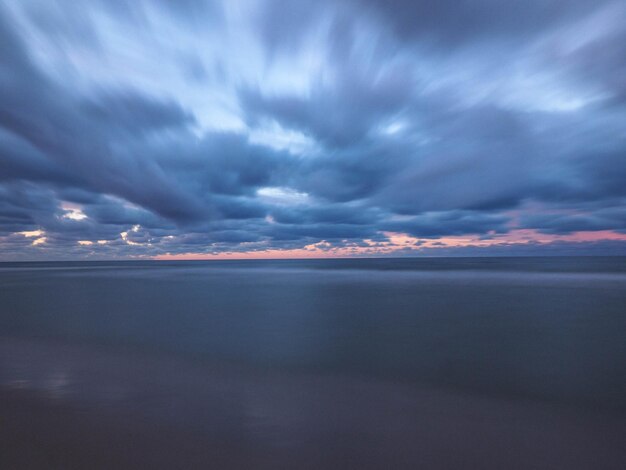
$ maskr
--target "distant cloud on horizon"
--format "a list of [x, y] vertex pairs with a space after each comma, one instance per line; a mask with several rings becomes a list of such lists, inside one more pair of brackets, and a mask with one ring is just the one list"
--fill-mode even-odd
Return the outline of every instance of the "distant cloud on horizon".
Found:
[[7, 0], [0, 5], [0, 261], [59, 259], [351, 256], [590, 254], [626, 254], [626, 2], [607, 0], [525, 0], [456, 2], [451, 0], [232, 1], [64, 0]]

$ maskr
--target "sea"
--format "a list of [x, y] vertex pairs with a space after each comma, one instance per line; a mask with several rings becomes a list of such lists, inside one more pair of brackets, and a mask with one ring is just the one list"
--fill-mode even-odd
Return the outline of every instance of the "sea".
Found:
[[[9, 401], [0, 407], [7, 424], [3, 426], [5, 465], [28, 468], [70, 468], [74, 465], [171, 468], [261, 468], [626, 468], [626, 257], [491, 257], [487, 258], [440, 258], [287, 260], [40, 262], [0, 263], [0, 390]], [[59, 426], [52, 417], [56, 410], [72, 422]]]

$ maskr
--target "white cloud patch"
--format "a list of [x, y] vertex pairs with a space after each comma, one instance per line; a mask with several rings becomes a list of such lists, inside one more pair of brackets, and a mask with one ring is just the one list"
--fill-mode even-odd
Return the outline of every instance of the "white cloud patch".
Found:
[[308, 194], [303, 192], [299, 192], [291, 188], [285, 187], [264, 187], [257, 190], [257, 196], [262, 200], [270, 204], [283, 205], [292, 205], [305, 204], [311, 201]]

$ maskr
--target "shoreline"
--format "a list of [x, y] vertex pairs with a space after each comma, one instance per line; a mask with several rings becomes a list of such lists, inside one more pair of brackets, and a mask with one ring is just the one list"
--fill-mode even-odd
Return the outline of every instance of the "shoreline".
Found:
[[[31, 340], [3, 339], [0, 397], [0, 463], [3, 468], [200, 468], [212, 465], [218, 468], [417, 468], [622, 469], [626, 461], [626, 452], [619, 437], [626, 434], [626, 419], [582, 410], [578, 412], [544, 404], [470, 396], [447, 391], [380, 381], [306, 374], [266, 373], [205, 366], [165, 356], [152, 358], [148, 355]], [[24, 382], [6, 380], [10, 375], [23, 377]], [[65, 380], [59, 380], [59, 371], [66, 371]]]

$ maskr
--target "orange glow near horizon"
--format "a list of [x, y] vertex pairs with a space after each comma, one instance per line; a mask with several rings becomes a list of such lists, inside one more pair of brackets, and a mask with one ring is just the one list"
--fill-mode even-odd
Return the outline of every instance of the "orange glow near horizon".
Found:
[[504, 245], [547, 244], [560, 241], [567, 242], [589, 242], [615, 240], [626, 241], [626, 234], [609, 231], [579, 232], [563, 235], [541, 233], [536, 230], [528, 229], [517, 229], [504, 234], [494, 234], [487, 238], [474, 235], [452, 236], [436, 238], [418, 238], [402, 233], [385, 232], [388, 241], [364, 240], [364, 246], [333, 247], [324, 241], [297, 249], [288, 250], [272, 249], [243, 252], [195, 253], [169, 254], [159, 255], [153, 259], [160, 260], [263, 259], [330, 258], [369, 257], [411, 253], [418, 254], [424, 249], [428, 249], [428, 253], [434, 253], [437, 248], [485, 247]]

